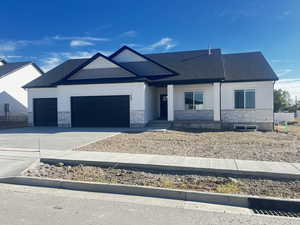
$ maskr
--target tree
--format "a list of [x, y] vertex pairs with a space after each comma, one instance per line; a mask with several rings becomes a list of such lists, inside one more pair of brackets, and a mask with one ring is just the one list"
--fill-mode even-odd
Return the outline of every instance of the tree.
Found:
[[281, 89], [277, 89], [279, 90], [274, 90], [274, 112], [284, 111], [285, 110], [289, 110], [291, 103], [290, 105], [291, 100], [289, 92]]

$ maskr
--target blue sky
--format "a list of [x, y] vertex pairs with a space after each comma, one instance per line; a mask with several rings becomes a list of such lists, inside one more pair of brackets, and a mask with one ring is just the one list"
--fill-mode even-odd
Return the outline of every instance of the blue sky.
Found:
[[99, 51], [108, 55], [125, 44], [143, 53], [200, 49], [205, 49], [209, 45], [215, 48], [221, 48], [224, 53], [229, 53], [261, 50], [281, 79], [276, 86], [289, 90], [293, 96], [298, 95], [300, 99], [300, 12], [300, 0], [250, 0], [211, 0], [205, 1], [197, 0], [193, 1], [185, 0], [178, 1], [154, 0], [150, 1], [140, 0], [133, 1], [129, 0], [123, 1], [59, 0], [43, 1], [31, 0], [25, 1], [9, 0], [1, 3], [0, 25], [1, 29], [0, 40], [0, 57], [4, 57], [9, 61], [33, 61], [46, 71], [69, 58], [88, 57]]

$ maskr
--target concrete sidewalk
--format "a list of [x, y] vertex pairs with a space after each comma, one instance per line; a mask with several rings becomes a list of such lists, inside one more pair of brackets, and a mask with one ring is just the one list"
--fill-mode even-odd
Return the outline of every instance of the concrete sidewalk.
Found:
[[267, 161], [252, 161], [246, 160], [224, 159], [205, 158], [195, 157], [170, 156], [160, 155], [133, 154], [125, 153], [92, 152], [76, 151], [55, 151], [42, 151], [41, 154], [42, 161], [54, 163], [61, 162], [75, 164], [82, 163], [90, 165], [101, 166], [135, 167], [169, 170], [198, 171], [223, 173], [249, 175], [256, 175], [272, 177], [293, 178], [300, 178], [300, 163], [275, 162]]

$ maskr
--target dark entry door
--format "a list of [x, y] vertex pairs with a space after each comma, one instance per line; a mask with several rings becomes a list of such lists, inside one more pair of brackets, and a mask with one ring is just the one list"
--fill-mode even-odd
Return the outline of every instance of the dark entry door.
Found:
[[71, 97], [71, 118], [73, 127], [130, 127], [130, 117], [129, 113], [130, 107], [128, 94], [123, 96], [89, 96]]
[[55, 98], [39, 98], [37, 99], [33, 99], [33, 107], [34, 121], [34, 125], [37, 126], [57, 126], [57, 99]]
[[168, 115], [168, 104], [167, 95], [163, 94], [165, 95], [160, 95], [160, 119], [162, 119], [166, 120]]

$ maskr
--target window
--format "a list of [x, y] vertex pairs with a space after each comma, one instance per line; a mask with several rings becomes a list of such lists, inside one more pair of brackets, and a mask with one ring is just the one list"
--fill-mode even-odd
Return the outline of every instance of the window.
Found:
[[250, 108], [249, 109], [255, 108], [255, 90], [235, 90], [235, 108], [238, 109]]
[[9, 105], [10, 106], [8, 103], [5, 103], [4, 106], [4, 112], [6, 117], [7, 117], [10, 111]]
[[6, 103], [4, 105], [4, 112], [7, 113], [11, 110], [9, 110], [9, 105], [10, 104]]
[[202, 108], [203, 104], [203, 92], [185, 92], [185, 110], [200, 110]]

